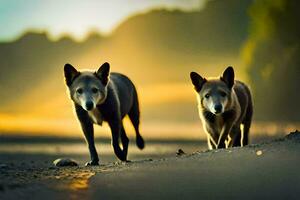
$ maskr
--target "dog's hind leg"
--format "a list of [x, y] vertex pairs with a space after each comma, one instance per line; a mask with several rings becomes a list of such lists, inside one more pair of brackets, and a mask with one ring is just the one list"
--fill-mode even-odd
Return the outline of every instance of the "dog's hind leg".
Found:
[[121, 131], [121, 140], [123, 148], [123, 152], [125, 156], [126, 157], [127, 157], [128, 151], [128, 146], [129, 140], [126, 134], [126, 132], [124, 128], [123, 124], [122, 122]]
[[248, 103], [245, 117], [242, 123], [243, 125], [243, 133], [242, 146], [248, 145], [249, 143], [249, 133], [252, 120], [253, 112], [253, 103], [252, 99], [251, 94], [248, 88], [247, 87], [248, 99]]
[[133, 104], [131, 109], [128, 114], [128, 115], [134, 127], [136, 134], [136, 145], [137, 145], [139, 149], [143, 149], [145, 145], [144, 141], [141, 135], [140, 134], [139, 130], [140, 116], [139, 105], [137, 95], [135, 91], [135, 94]]
[[242, 146], [248, 145], [249, 143], [249, 133], [252, 119], [253, 111], [253, 106], [251, 101], [250, 101], [248, 106], [247, 111], [244, 122], [243, 123], [243, 133]]
[[245, 122], [243, 125], [243, 134], [242, 145], [244, 146], [249, 144], [249, 134], [251, 123], [251, 121], [247, 121], [249, 122]]

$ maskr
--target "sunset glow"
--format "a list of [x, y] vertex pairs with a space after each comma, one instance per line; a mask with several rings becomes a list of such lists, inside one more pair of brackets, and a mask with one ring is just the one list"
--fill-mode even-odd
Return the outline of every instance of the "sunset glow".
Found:
[[[270, 86], [281, 81], [271, 81], [276, 70], [276, 65], [280, 66], [281, 73], [289, 71], [279, 61], [273, 63], [272, 59], [257, 59], [255, 55], [259, 48], [265, 49], [265, 45], [259, 46], [260, 41], [272, 37], [276, 27], [267, 13], [259, 9], [251, 12], [257, 24], [257, 29], [248, 37], [250, 24], [248, 12], [251, 2], [243, 1], [239, 5], [229, 4], [219, 1], [197, 0], [163, 0], [159, 1], [143, 0], [82, 1], [78, 0], [27, 0], [1, 0], [0, 15], [0, 23], [2, 27], [0, 34], [0, 59], [1, 63], [0, 86], [0, 133], [7, 134], [81, 136], [80, 126], [74, 113], [73, 103], [70, 99], [65, 82], [63, 68], [66, 63], [70, 63], [79, 70], [88, 69], [95, 71], [105, 62], [110, 63], [111, 72], [119, 72], [129, 77], [137, 88], [141, 113], [141, 128], [148, 138], [164, 137], [169, 138], [206, 138], [198, 115], [196, 95], [189, 76], [191, 71], [195, 71], [205, 77], [219, 77], [226, 66], [234, 66], [235, 78], [247, 84], [253, 92], [255, 108], [262, 105], [254, 115], [265, 108], [264, 101], [256, 101], [255, 90], [261, 89], [260, 99], [266, 98], [264, 90], [271, 91]], [[293, 115], [279, 112], [277, 115], [269, 114], [269, 117], [280, 116], [286, 125], [276, 125], [274, 121], [256, 122], [252, 131], [258, 133], [263, 123], [268, 127], [267, 134], [273, 134], [279, 131], [286, 131], [286, 127], [298, 128], [297, 113]], [[277, 50], [284, 56], [284, 62], [288, 63], [297, 57], [297, 46], [281, 48], [280, 43]], [[283, 98], [277, 92], [287, 92], [284, 96], [292, 92], [281, 89], [272, 91], [275, 98], [268, 101], [269, 110], [260, 113], [260, 117], [267, 118], [266, 113], [275, 113], [273, 103]], [[96, 128], [98, 136], [110, 137], [110, 132], [108, 126]], [[125, 127], [132, 137], [134, 132], [131, 123], [126, 119]], [[274, 7], [282, 9], [281, 4]], [[264, 23], [260, 22], [262, 15]], [[257, 76], [261, 82], [257, 83]], [[275, 38], [272, 42], [279, 41]]]

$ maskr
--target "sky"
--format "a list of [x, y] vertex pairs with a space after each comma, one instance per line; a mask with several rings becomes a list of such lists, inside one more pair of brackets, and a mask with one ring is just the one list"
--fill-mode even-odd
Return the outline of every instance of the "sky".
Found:
[[188, 11], [202, 8], [204, 6], [205, 0], [108, 0], [36, 0], [0, 0], [0, 24], [1, 28], [0, 35], [0, 41], [9, 41], [15, 39], [27, 30], [43, 31], [47, 31], [52, 39], [56, 39], [65, 34], [70, 34], [74, 39], [81, 40], [85, 37], [88, 32], [93, 31], [97, 31], [103, 34], [109, 34], [121, 23], [129, 17], [137, 13], [146, 12], [151, 9], [159, 8], [174, 9], [179, 9]]

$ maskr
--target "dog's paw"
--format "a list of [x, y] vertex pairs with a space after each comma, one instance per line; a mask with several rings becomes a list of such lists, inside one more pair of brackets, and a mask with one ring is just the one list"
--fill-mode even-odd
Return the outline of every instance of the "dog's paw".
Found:
[[217, 149], [221, 149], [226, 148], [226, 147], [225, 143], [221, 143], [217, 145]]
[[141, 136], [137, 136], [136, 139], [136, 144], [139, 149], [143, 149], [145, 147], [145, 143], [142, 137]]
[[86, 163], [85, 166], [98, 166], [99, 165], [99, 161], [90, 161]]
[[128, 161], [127, 160], [127, 155], [123, 152], [119, 152], [121, 153], [117, 154], [117, 156], [119, 159], [120, 160], [124, 162]]

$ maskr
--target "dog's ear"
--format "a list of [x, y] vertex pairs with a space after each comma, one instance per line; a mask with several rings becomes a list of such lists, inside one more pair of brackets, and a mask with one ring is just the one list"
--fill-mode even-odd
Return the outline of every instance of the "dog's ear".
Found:
[[109, 63], [105, 62], [105, 63], [101, 65], [101, 67], [97, 70], [96, 75], [102, 82], [105, 85], [107, 85], [109, 79], [110, 67]]
[[233, 87], [234, 83], [234, 71], [233, 67], [229, 66], [230, 67], [227, 67], [225, 71], [223, 73], [222, 77], [220, 79], [225, 82], [230, 89]]
[[207, 80], [199, 75], [199, 74], [195, 72], [191, 72], [190, 75], [191, 80], [194, 86], [196, 91], [199, 92], [201, 92], [199, 91], [203, 88], [202, 87]]
[[65, 79], [67, 86], [70, 86], [74, 80], [74, 79], [80, 75], [80, 71], [79, 73], [71, 64], [67, 63], [66, 65], [65, 63], [64, 70]]

